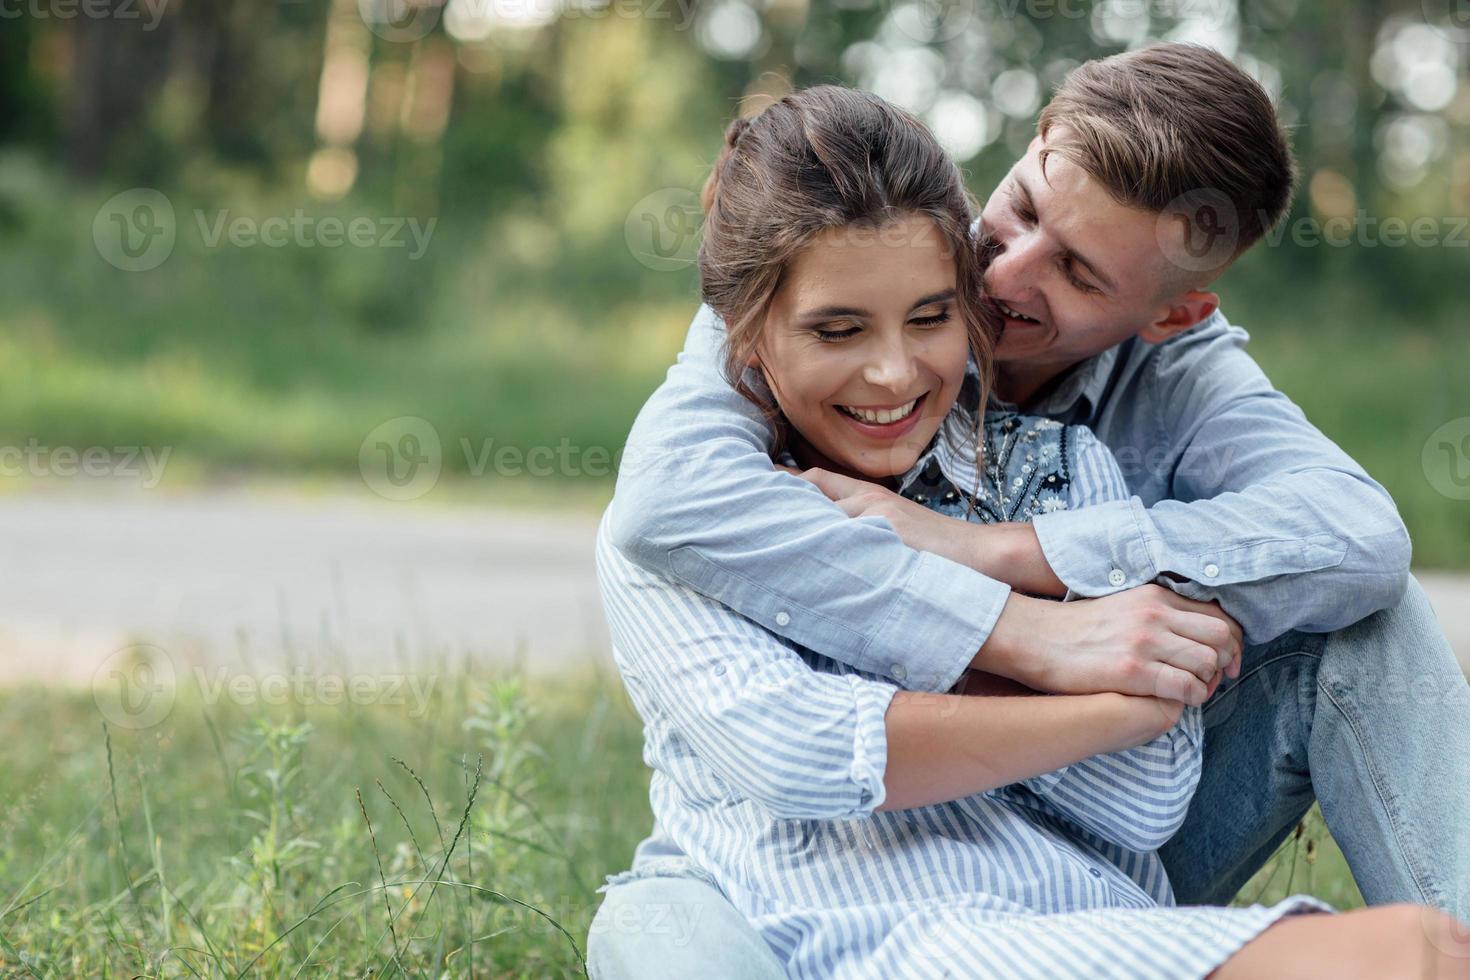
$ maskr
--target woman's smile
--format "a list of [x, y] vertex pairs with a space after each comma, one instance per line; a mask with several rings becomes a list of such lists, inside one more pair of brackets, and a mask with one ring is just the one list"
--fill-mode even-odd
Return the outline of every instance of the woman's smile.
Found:
[[876, 406], [836, 405], [834, 407], [843, 420], [856, 431], [867, 437], [880, 440], [890, 440], [899, 438], [913, 429], [923, 417], [920, 410], [928, 396], [926, 392], [914, 399], [896, 405]]

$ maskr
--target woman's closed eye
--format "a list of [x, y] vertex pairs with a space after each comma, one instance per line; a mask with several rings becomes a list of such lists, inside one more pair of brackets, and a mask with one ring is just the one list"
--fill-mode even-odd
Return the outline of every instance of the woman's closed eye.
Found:
[[936, 326], [948, 322], [951, 318], [950, 311], [946, 308], [934, 313], [923, 316], [917, 316], [910, 319], [911, 324], [922, 326]]
[[837, 324], [824, 324], [812, 328], [812, 332], [820, 341], [829, 342], [839, 341], [853, 336], [860, 332], [860, 328], [855, 325], [842, 326]]

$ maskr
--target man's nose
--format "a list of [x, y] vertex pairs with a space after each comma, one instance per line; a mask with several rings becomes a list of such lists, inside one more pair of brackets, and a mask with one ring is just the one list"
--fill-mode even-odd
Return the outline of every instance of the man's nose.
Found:
[[1035, 287], [1039, 280], [1041, 272], [1042, 244], [1036, 236], [1021, 235], [1004, 244], [998, 244], [994, 250], [984, 275], [984, 287], [987, 295], [1002, 299], [1019, 300], [1025, 298]]

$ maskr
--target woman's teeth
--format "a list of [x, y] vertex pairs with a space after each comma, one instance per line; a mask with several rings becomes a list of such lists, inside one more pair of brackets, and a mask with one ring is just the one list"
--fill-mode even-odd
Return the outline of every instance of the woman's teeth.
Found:
[[1002, 303], [997, 302], [996, 306], [1008, 317], [1028, 322], [1036, 323], [1039, 322], [1036, 318], [1031, 317], [1014, 310]]
[[859, 420], [872, 424], [887, 424], [899, 421], [907, 417], [913, 411], [919, 400], [915, 399], [904, 405], [894, 409], [874, 410], [845, 406], [835, 406], [842, 411]]

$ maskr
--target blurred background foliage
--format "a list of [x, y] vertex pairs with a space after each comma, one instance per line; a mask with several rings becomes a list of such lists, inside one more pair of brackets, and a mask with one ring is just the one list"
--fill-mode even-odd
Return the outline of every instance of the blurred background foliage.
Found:
[[[1470, 24], [1448, 0], [628, 0], [26, 0], [6, 7], [0, 30], [0, 295], [0, 440], [48, 445], [173, 446], [172, 474], [353, 475], [364, 434], [388, 417], [422, 415], [440, 430], [449, 473], [471, 470], [459, 442], [618, 448], [635, 412], [676, 352], [697, 302], [695, 199], [728, 119], [803, 85], [833, 80], [871, 89], [921, 115], [960, 161], [981, 200], [1026, 145], [1048, 91], [1077, 63], [1163, 38], [1201, 41], [1223, 50], [1268, 86], [1294, 130], [1304, 177], [1285, 233], [1248, 254], [1221, 284], [1229, 317], [1253, 333], [1252, 349], [1279, 386], [1393, 492], [1413, 530], [1420, 564], [1470, 567], [1467, 507], [1434, 489], [1420, 460], [1431, 431], [1470, 410], [1470, 351], [1466, 335], [1470, 194]], [[416, 221], [433, 232], [426, 248], [329, 246], [308, 237], [280, 248], [211, 237], [221, 221], [293, 217]], [[157, 268], [129, 272], [108, 261], [95, 235], [110, 198], [136, 187], [161, 190], [172, 207], [176, 244]], [[1428, 221], [1417, 243], [1383, 231], [1388, 218]], [[473, 492], [515, 481], [486, 475]], [[538, 496], [579, 478], [538, 483]]]

